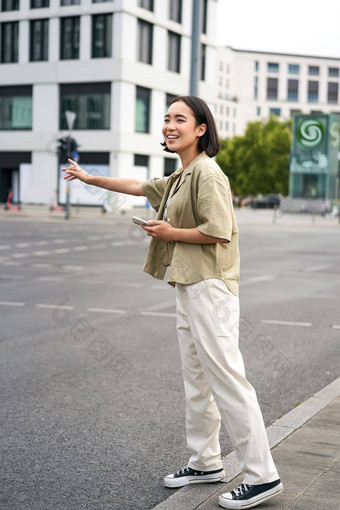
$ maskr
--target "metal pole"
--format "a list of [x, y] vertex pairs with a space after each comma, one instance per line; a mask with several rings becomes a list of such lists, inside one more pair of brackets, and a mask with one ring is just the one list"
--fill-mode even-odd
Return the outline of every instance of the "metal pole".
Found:
[[191, 56], [191, 64], [190, 87], [190, 95], [198, 95], [199, 84], [201, 68], [201, 48], [200, 39], [202, 20], [202, 0], [192, 0], [192, 33]]
[[[70, 215], [70, 185], [69, 181], [67, 181], [66, 186], [66, 198], [65, 215], [65, 219], [69, 219]], [[71, 137], [70, 132], [68, 137], [67, 138], [67, 158], [71, 157], [70, 156], [70, 145]]]

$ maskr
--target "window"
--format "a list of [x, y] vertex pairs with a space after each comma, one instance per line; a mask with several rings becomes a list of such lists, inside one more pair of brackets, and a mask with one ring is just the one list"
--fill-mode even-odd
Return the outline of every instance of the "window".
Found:
[[174, 21], [181, 23], [182, 21], [182, 0], [170, 0], [170, 6], [169, 4], [170, 9], [169, 18]]
[[300, 70], [300, 66], [297, 64], [288, 64], [288, 74], [299, 74]]
[[226, 108], [226, 115], [229, 116], [230, 114], [230, 110], [228, 105]]
[[261, 114], [261, 107], [257, 107], [256, 110], [257, 117], [258, 116], [262, 115]]
[[333, 104], [337, 104], [338, 102], [338, 83], [334, 82], [329, 82], [328, 85], [328, 103]]
[[61, 18], [61, 44], [60, 57], [62, 60], [69, 59], [79, 59], [79, 50], [80, 28], [80, 16], [74, 17], [67, 17]]
[[281, 114], [281, 109], [279, 108], [270, 108], [269, 110], [269, 114], [271, 115], [280, 116]]
[[317, 81], [308, 81], [308, 102], [313, 102], [311, 103], [318, 102], [318, 96], [319, 82]]
[[148, 64], [152, 64], [152, 58], [153, 36], [153, 24], [140, 20], [138, 20], [138, 42], [139, 40], [138, 49], [138, 60]]
[[172, 102], [177, 96], [177, 95], [167, 93], [166, 96], [166, 111], [167, 111], [169, 107]]
[[30, 23], [30, 61], [48, 61], [48, 41], [49, 21], [47, 18], [42, 20], [32, 20]]
[[227, 64], [226, 69], [226, 73], [229, 74], [230, 70], [230, 66], [231, 65]]
[[257, 72], [259, 71], [259, 63], [260, 62], [256, 61], [254, 63], [254, 71]]
[[258, 98], [258, 76], [254, 76], [254, 100], [257, 100]]
[[229, 123], [227, 120], [225, 123], [225, 130], [228, 131], [229, 131]]
[[142, 87], [137, 87], [136, 92], [136, 108], [135, 127], [135, 131], [143, 133], [149, 133], [150, 115], [150, 89]]
[[1, 63], [13, 63], [18, 62], [18, 44], [19, 26], [19, 22], [8, 22], [4, 23], [1, 23]]
[[138, 0], [138, 6], [148, 10], [151, 11], [155, 10], [154, 9], [154, 4], [153, 0]]
[[205, 79], [206, 67], [206, 46], [205, 44], [201, 44], [201, 68], [200, 73], [201, 71], [201, 78], [200, 76], [201, 81], [204, 81]]
[[278, 79], [276, 78], [267, 78], [267, 99], [270, 100], [277, 100], [278, 96]]
[[339, 77], [339, 68], [329, 67], [328, 70], [328, 76], [331, 77]]
[[301, 110], [297, 109], [291, 109], [290, 111], [290, 115], [291, 117], [296, 114], [300, 114], [301, 112]]
[[32, 129], [32, 86], [12, 86], [8, 87], [0, 87], [0, 130], [28, 130]]
[[19, 10], [19, 0], [2, 0], [1, 5], [1, 9], [3, 12], [8, 11]]
[[31, 9], [38, 8], [45, 8], [49, 7], [49, 0], [31, 0], [31, 4], [30, 5]]
[[309, 75], [313, 75], [318, 76], [319, 74], [319, 67], [317, 66], [308, 66], [308, 73]]
[[177, 160], [172, 158], [164, 158], [164, 177], [170, 176], [176, 169], [177, 165]]
[[96, 3], [109, 2], [114, 1], [112, 0], [92, 0], [92, 3]]
[[267, 62], [267, 69], [268, 73], [278, 73], [279, 71], [279, 64], [277, 63], [273, 63], [269, 62], [268, 64]]
[[111, 87], [110, 83], [87, 83], [83, 84], [64, 84], [60, 86], [60, 129], [67, 129], [67, 124], [65, 114], [66, 111], [73, 111], [77, 115], [75, 120], [74, 129], [110, 129], [110, 97]]
[[169, 31], [168, 34], [168, 70], [175, 72], [180, 73], [180, 64], [181, 42], [181, 37], [179, 34]]
[[61, 6], [65, 6], [76, 5], [80, 4], [80, 0], [61, 0]]
[[298, 101], [298, 93], [299, 81], [294, 79], [288, 79], [287, 98], [288, 101]]
[[203, 34], [207, 34], [207, 26], [208, 8], [208, 0], [202, 0], [202, 22], [202, 26], [201, 31]]
[[94, 15], [92, 18], [92, 58], [100, 58], [111, 57], [112, 43], [112, 14], [102, 14], [98, 15]]

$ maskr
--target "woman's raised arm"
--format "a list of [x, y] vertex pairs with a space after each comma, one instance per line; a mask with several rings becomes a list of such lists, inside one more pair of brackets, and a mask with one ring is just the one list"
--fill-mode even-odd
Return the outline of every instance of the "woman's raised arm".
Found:
[[135, 179], [98, 176], [91, 175], [81, 168], [75, 161], [68, 159], [71, 166], [62, 169], [66, 174], [65, 179], [70, 181], [77, 179], [89, 185], [93, 185], [102, 188], [112, 191], [138, 196], [145, 196], [142, 187], [142, 182]]

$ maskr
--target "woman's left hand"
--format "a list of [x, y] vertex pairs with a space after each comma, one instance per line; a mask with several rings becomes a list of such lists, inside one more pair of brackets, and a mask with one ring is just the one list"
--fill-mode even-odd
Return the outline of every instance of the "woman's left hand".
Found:
[[171, 224], [166, 221], [156, 220], [149, 220], [150, 226], [142, 225], [142, 228], [146, 231], [148, 235], [160, 241], [164, 241], [166, 242], [175, 240], [173, 237], [175, 228]]

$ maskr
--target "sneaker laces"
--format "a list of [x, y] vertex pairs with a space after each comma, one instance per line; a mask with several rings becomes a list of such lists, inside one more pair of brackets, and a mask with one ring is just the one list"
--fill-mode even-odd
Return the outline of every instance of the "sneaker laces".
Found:
[[178, 476], [183, 475], [191, 470], [190, 469], [187, 465], [186, 467], [184, 467], [176, 472], [177, 477]]
[[247, 492], [249, 491], [252, 486], [253, 485], [248, 484], [244, 484], [242, 483], [235, 489], [231, 491], [236, 497], [242, 496]]

